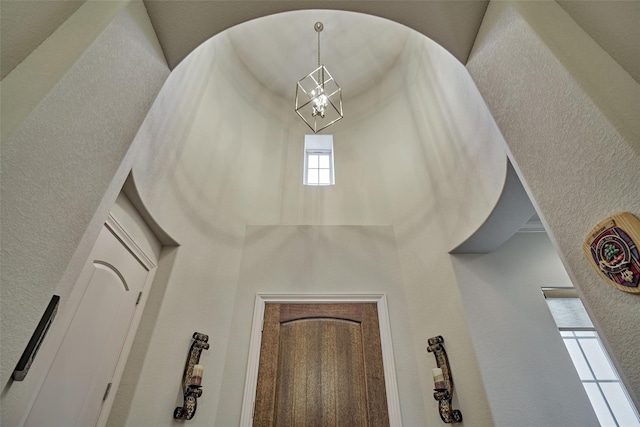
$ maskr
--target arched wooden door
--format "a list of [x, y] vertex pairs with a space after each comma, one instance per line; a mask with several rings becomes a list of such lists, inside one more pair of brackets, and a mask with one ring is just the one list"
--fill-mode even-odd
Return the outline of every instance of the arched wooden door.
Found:
[[267, 303], [265, 310], [254, 418], [254, 427], [279, 426], [329, 427], [389, 426], [389, 422], [378, 320], [377, 307], [374, 303], [324, 304], [279, 304]]

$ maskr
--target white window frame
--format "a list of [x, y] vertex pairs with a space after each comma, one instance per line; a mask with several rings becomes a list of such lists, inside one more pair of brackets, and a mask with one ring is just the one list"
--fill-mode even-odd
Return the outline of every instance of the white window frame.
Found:
[[[595, 385], [600, 394], [600, 397], [606, 406], [608, 413], [603, 415], [610, 417], [616, 426], [625, 427], [620, 424], [620, 422], [608, 398], [601, 385], [606, 383], [613, 384], [619, 384], [626, 397], [628, 405], [638, 421], [640, 423], [640, 416], [629, 396], [625, 386], [620, 379], [617, 371], [600, 339], [595, 327], [591, 326], [564, 326], [558, 325], [558, 329], [566, 346], [568, 341], [575, 341], [590, 374], [591, 378], [580, 378], [590, 400], [592, 399], [587, 390], [586, 384], [591, 384]], [[598, 343], [615, 379], [606, 379], [598, 378], [592, 365], [592, 361], [581, 343], [586, 340], [593, 340]], [[571, 298], [580, 299], [574, 288], [542, 288], [545, 298]], [[600, 422], [604, 421], [600, 419], [596, 406], [592, 401], [592, 405]], [[594, 333], [590, 336], [580, 336], [582, 332]], [[576, 363], [572, 357], [572, 362]]]
[[[327, 135], [307, 134], [305, 136], [304, 151], [303, 185], [316, 186], [324, 186], [335, 185], [334, 149], [333, 148], [333, 135]], [[308, 160], [310, 154], [328, 154], [330, 159], [329, 172], [330, 177], [328, 183], [317, 184], [308, 182], [309, 164]]]

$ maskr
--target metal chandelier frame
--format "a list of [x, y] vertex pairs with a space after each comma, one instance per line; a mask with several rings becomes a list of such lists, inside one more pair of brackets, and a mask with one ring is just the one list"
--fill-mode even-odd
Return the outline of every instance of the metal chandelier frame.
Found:
[[324, 65], [321, 64], [320, 55], [320, 33], [323, 29], [323, 24], [320, 22], [316, 22], [314, 28], [317, 33], [318, 59], [317, 68], [297, 82], [296, 88], [295, 111], [303, 120], [315, 134], [343, 118], [342, 96], [340, 87]]

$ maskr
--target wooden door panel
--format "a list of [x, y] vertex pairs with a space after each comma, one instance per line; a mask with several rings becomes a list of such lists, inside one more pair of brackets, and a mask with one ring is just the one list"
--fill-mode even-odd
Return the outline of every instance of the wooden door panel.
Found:
[[389, 426], [376, 304], [266, 304], [253, 426]]
[[338, 319], [321, 318], [297, 320], [281, 324], [275, 404], [275, 425], [300, 426], [337, 426], [354, 427], [367, 425], [367, 417], [363, 346], [360, 323]]

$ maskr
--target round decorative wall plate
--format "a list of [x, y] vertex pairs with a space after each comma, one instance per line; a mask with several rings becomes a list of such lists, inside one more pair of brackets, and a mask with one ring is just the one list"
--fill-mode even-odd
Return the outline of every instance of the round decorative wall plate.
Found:
[[602, 221], [591, 230], [584, 242], [583, 247], [586, 255], [593, 267], [607, 283], [620, 290], [631, 293], [640, 293], [640, 256], [638, 246], [640, 242], [640, 221], [635, 216], [628, 212], [623, 212], [612, 216]]

